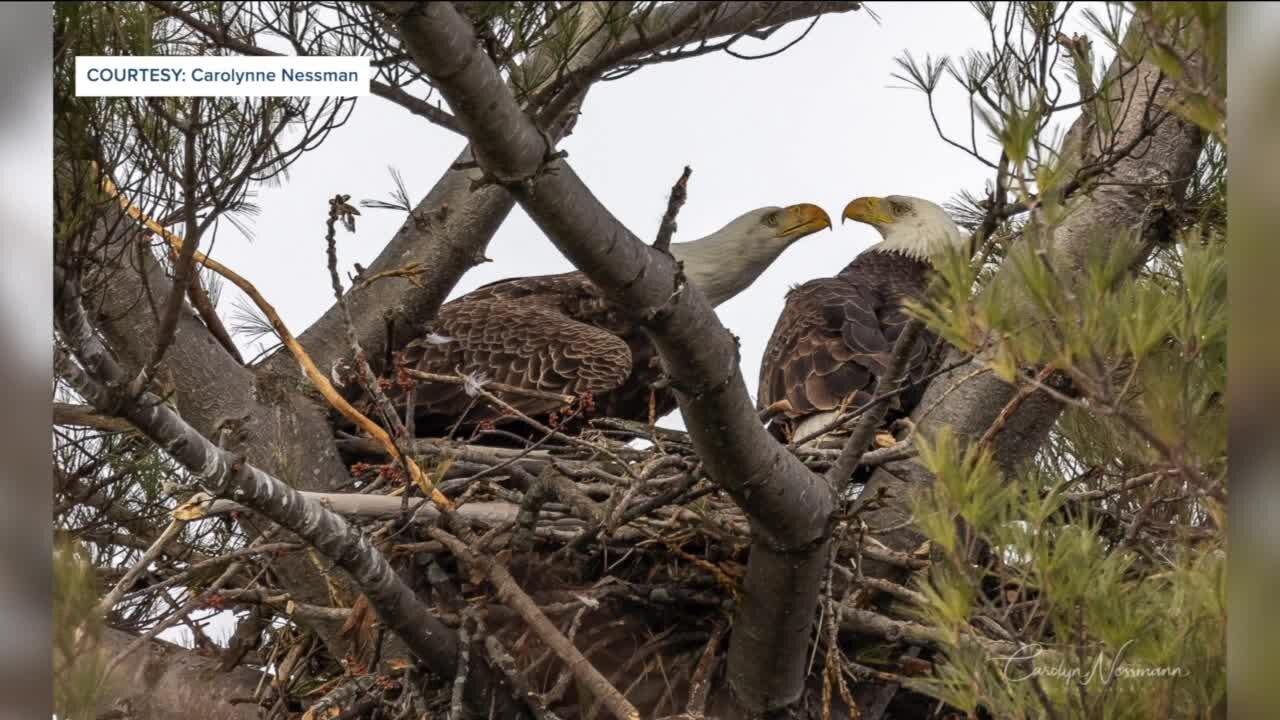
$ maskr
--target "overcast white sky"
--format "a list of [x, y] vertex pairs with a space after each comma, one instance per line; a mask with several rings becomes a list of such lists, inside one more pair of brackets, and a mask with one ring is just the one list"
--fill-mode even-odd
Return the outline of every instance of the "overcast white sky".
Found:
[[[982, 165], [938, 139], [921, 93], [896, 87], [894, 58], [904, 53], [961, 56], [988, 43], [985, 23], [967, 3], [872, 3], [880, 24], [863, 11], [824, 17], [805, 41], [777, 57], [749, 62], [721, 54], [647, 68], [621, 80], [597, 85], [590, 93], [574, 134], [562, 143], [571, 163], [602, 201], [641, 238], [653, 238], [670, 186], [686, 163], [693, 167], [688, 202], [680, 214], [677, 241], [700, 238], [751, 207], [809, 202], [821, 205], [836, 219], [846, 202], [859, 195], [910, 194], [944, 203], [962, 188], [980, 189], [989, 174]], [[341, 191], [356, 199], [386, 198], [393, 186], [387, 167], [399, 169], [415, 202], [426, 192], [462, 148], [464, 140], [374, 96], [360, 100], [350, 122], [298, 162], [281, 188], [260, 188], [252, 243], [224, 230], [212, 252], [255, 282], [296, 334], [313, 322], [332, 302], [322, 237], [328, 198]], [[788, 250], [751, 288], [718, 309], [722, 322], [742, 339], [742, 371], [754, 396], [760, 357], [790, 285], [834, 273], [878, 238], [870, 227], [852, 224], [805, 238]], [[476, 268], [461, 280], [452, 298], [498, 278], [568, 271], [569, 264], [517, 206], [488, 248], [493, 261]], [[369, 263], [401, 224], [403, 213], [365, 209], [354, 234], [339, 233], [340, 266]], [[960, 137], [968, 135], [967, 99], [951, 86], [940, 96], [943, 124]], [[776, 49], [803, 30], [803, 23], [785, 27], [767, 42], [743, 45], [740, 52]], [[219, 308], [229, 312], [234, 288], [226, 287]], [[662, 424], [680, 427], [676, 412]]]

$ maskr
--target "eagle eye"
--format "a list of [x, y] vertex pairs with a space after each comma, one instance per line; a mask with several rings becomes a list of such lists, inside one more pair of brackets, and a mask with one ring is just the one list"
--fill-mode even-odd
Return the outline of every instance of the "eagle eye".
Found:
[[763, 220], [764, 224], [770, 227], [776, 227], [778, 223], [777, 212], [771, 212], [765, 215]]
[[907, 203], [895, 200], [891, 200], [889, 203], [892, 213], [896, 216], [906, 215], [912, 212], [911, 206]]

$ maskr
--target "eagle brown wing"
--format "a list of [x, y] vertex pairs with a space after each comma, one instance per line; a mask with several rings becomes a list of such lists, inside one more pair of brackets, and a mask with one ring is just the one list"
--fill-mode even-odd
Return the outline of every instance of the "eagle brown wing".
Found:
[[892, 345], [881, 327], [877, 313], [879, 303], [873, 294], [840, 278], [828, 278], [808, 282], [792, 290], [766, 347], [759, 383], [759, 404], [763, 409], [783, 400], [787, 401], [786, 415], [796, 417], [836, 408], [849, 396], [854, 403], [869, 398], [877, 376], [886, 368]]
[[[903, 300], [924, 290], [928, 268], [923, 262], [898, 258], [887, 253], [864, 253], [836, 277], [810, 281], [791, 290], [766, 348], [761, 367], [758, 403], [762, 409], [786, 400], [781, 407], [787, 417], [797, 418], [838, 408], [844, 401], [854, 408], [872, 398], [878, 378], [887, 371], [894, 344], [908, 320], [903, 304]], [[909, 364], [909, 378], [918, 379], [928, 362], [930, 340], [918, 341]]]
[[[424, 372], [452, 375], [459, 372], [499, 383], [565, 395], [599, 394], [614, 390], [628, 378], [632, 369], [632, 353], [626, 341], [609, 328], [615, 321], [608, 305], [585, 277], [572, 273], [564, 275], [515, 279], [490, 284], [443, 306], [428, 335], [409, 344], [401, 361]], [[418, 382], [414, 403], [419, 414], [456, 418], [467, 412], [473, 401], [463, 386], [443, 383]], [[557, 411], [563, 404], [555, 400], [494, 391], [496, 395], [527, 415], [538, 416]], [[498, 413], [483, 403], [476, 403], [467, 417], [477, 422]]]

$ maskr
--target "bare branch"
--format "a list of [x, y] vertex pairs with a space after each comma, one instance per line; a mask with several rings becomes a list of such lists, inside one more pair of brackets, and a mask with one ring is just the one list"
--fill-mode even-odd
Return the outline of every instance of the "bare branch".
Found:
[[653, 247], [657, 250], [665, 253], [669, 252], [669, 246], [676, 229], [676, 218], [687, 197], [687, 184], [692, 172], [690, 167], [686, 166], [677, 182], [673, 186], [669, 198], [667, 209], [662, 219]]
[[89, 427], [109, 432], [130, 432], [136, 430], [129, 422], [121, 418], [99, 414], [95, 409], [89, 406], [63, 403], [54, 403], [53, 408], [53, 425], [59, 425]]
[[[59, 371], [82, 396], [101, 411], [121, 414], [192, 473], [192, 478], [214, 494], [244, 503], [298, 536], [350, 574], [384, 622], [439, 675], [452, 678], [457, 666], [456, 636], [427, 609], [365, 536], [336, 514], [302, 496], [297, 490], [214, 444], [188, 425], [176, 412], [148, 391], [133, 397], [120, 392], [126, 377], [98, 340], [72, 290], [57, 277], [55, 302], [60, 331], [68, 346], [75, 349], [77, 362], [59, 352]], [[495, 695], [490, 675], [475, 668], [466, 698], [472, 711], [482, 715]], [[500, 703], [511, 702], [504, 692], [495, 694]]]
[[494, 586], [499, 598], [520, 615], [538, 637], [552, 649], [584, 687], [601, 701], [618, 720], [640, 720], [639, 712], [622, 695], [547, 618], [544, 614], [521, 589], [505, 568], [484, 554], [474, 552], [457, 538], [442, 530], [432, 529], [431, 536], [448, 546], [452, 552], [469, 565], [481, 569]]

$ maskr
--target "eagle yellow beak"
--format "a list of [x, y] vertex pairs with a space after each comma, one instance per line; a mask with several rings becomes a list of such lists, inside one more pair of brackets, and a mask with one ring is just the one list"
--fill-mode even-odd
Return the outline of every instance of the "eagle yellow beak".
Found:
[[813, 204], [804, 203], [789, 206], [780, 211], [778, 235], [782, 237], [802, 237], [824, 229], [833, 228], [829, 215], [820, 207]]
[[882, 198], [874, 197], [859, 197], [850, 202], [844, 209], [842, 220], [853, 220], [872, 225], [893, 223], [894, 219], [891, 213], [884, 208]]

